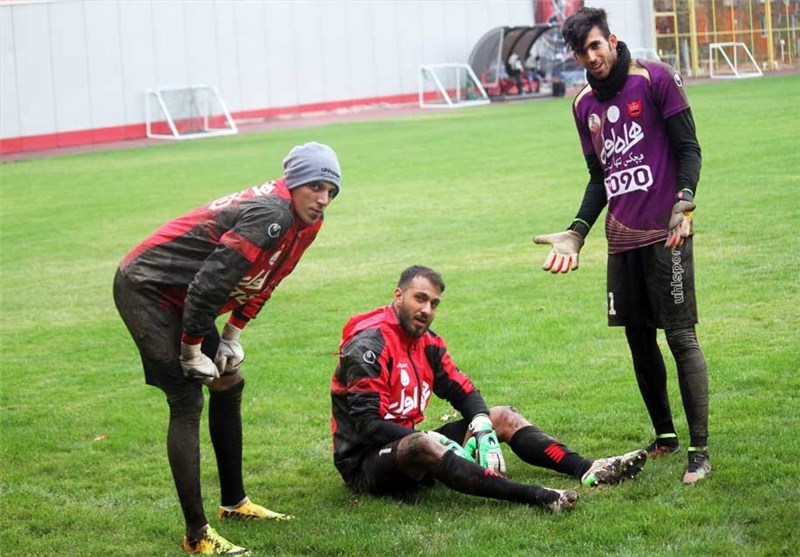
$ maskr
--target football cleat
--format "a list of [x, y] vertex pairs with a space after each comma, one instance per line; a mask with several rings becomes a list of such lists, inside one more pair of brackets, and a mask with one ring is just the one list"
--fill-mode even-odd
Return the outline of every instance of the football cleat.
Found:
[[571, 511], [576, 507], [578, 499], [578, 495], [575, 491], [569, 490], [563, 490], [548, 488], [551, 492], [556, 492], [560, 495], [557, 500], [546, 505], [554, 513], [558, 513]]
[[595, 460], [587, 472], [581, 478], [581, 483], [587, 487], [594, 487], [600, 485], [611, 485], [619, 483], [626, 479], [635, 477], [642, 470], [647, 458], [647, 454], [645, 450], [637, 450], [618, 456]]
[[652, 441], [645, 449], [649, 458], [673, 454], [679, 451], [680, 447], [676, 434], [672, 433], [670, 434], [665, 434], [657, 435], [655, 440]]
[[294, 516], [275, 512], [253, 503], [248, 499], [241, 505], [237, 507], [220, 507], [218, 514], [219, 518], [232, 518], [244, 520], [273, 520], [280, 521], [293, 519]]
[[185, 535], [182, 544], [184, 550], [189, 553], [207, 555], [219, 555], [248, 557], [252, 554], [247, 549], [235, 545], [228, 541], [217, 533], [214, 529], [208, 526], [199, 539], [190, 541]]
[[710, 474], [712, 470], [710, 463], [709, 454], [706, 447], [700, 448], [690, 447], [688, 451], [688, 465], [687, 470], [683, 477], [683, 483], [687, 485], [691, 485], [701, 480]]

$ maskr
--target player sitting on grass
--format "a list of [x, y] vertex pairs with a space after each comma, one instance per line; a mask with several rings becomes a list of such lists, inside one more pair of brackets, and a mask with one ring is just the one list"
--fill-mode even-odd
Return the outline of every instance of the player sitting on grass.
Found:
[[[443, 339], [429, 330], [445, 287], [440, 274], [428, 267], [412, 266], [401, 273], [392, 304], [351, 318], [343, 330], [338, 366], [331, 383], [335, 466], [352, 491], [384, 495], [399, 495], [437, 480], [462, 493], [541, 506], [557, 513], [575, 508], [578, 496], [576, 492], [513, 482], [503, 476], [506, 469], [500, 442], [506, 442], [515, 454], [525, 462], [572, 476], [586, 486], [618, 483], [639, 473], [646, 461], [646, 452], [641, 450], [614, 457], [590, 460], [571, 450], [533, 425], [514, 407], [488, 407], [471, 381], [452, 361]], [[431, 394], [447, 400], [464, 418], [431, 431], [415, 431], [415, 425], [421, 422]]]

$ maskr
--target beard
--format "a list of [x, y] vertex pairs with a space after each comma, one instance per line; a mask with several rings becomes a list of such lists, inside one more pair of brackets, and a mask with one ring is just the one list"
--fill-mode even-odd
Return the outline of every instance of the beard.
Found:
[[414, 316], [400, 305], [397, 311], [399, 323], [405, 332], [412, 338], [421, 338], [428, 329], [430, 323], [429, 321], [424, 327], [414, 321]]

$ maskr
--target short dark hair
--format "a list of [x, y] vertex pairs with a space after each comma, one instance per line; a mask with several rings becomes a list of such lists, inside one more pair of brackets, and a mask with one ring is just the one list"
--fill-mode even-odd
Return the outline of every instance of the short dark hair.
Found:
[[413, 265], [404, 270], [401, 274], [396, 286], [402, 290], [408, 286], [415, 277], [420, 276], [425, 278], [438, 288], [441, 293], [443, 293], [445, 289], [445, 285], [440, 273], [428, 267], [419, 265]]
[[584, 43], [592, 28], [597, 27], [602, 33], [607, 40], [611, 34], [608, 24], [606, 11], [601, 8], [597, 8], [583, 7], [564, 21], [561, 32], [565, 43], [570, 47], [572, 51], [580, 54], [582, 52]]

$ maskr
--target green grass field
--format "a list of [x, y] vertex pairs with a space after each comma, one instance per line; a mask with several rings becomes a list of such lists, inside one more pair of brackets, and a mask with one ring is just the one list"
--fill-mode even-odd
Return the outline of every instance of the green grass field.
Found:
[[[751, 80], [694, 84], [688, 87], [705, 159], [695, 212], [700, 341], [710, 366], [712, 478], [690, 488], [680, 484], [686, 453], [649, 463], [637, 479], [614, 489], [580, 490], [581, 503], [571, 515], [550, 515], [538, 509], [463, 496], [438, 485], [408, 502], [349, 495], [332, 465], [328, 389], [342, 325], [350, 315], [388, 302], [397, 276], [405, 266], [419, 262], [440, 269], [448, 285], [434, 328], [446, 338], [455, 360], [477, 383], [489, 404], [513, 404], [539, 426], [591, 458], [632, 450], [649, 441], [652, 429], [637, 390], [623, 331], [605, 326], [605, 242], [600, 225], [589, 236], [578, 273], [555, 277], [539, 269], [547, 250], [530, 242], [535, 234], [563, 230], [577, 211], [587, 177], [567, 98], [370, 121], [0, 164], [0, 271], [2, 359], [0, 497], [0, 554], [7, 556], [179, 556], [183, 523], [165, 457], [167, 407], [161, 392], [144, 385], [137, 353], [112, 303], [111, 282], [119, 258], [159, 225], [214, 198], [280, 175], [280, 160], [293, 145], [313, 139], [330, 144], [339, 152], [345, 182], [317, 242], [244, 334], [247, 386], [244, 396], [246, 486], [253, 500], [298, 517], [290, 523], [222, 524], [214, 517], [219, 494], [211, 444], [202, 430], [204, 498], [211, 523], [226, 537], [253, 550], [254, 556], [297, 556], [796, 555], [800, 544], [800, 274], [800, 152], [797, 141], [800, 74]], [[526, 465], [506, 450], [511, 478], [561, 488], [577, 486], [575, 480]], [[673, 412], [683, 444], [688, 442], [673, 361], [667, 356]], [[424, 426], [433, 428], [449, 407], [435, 399]]]

